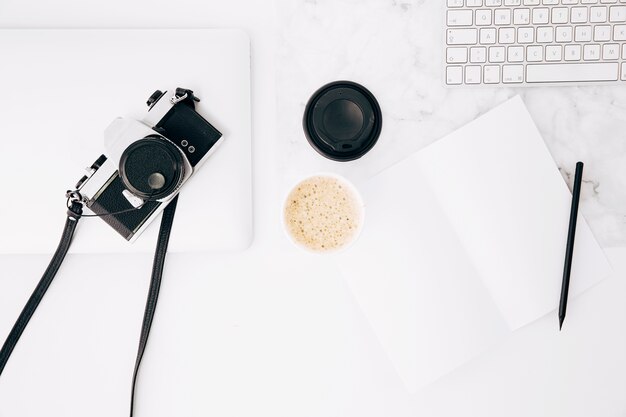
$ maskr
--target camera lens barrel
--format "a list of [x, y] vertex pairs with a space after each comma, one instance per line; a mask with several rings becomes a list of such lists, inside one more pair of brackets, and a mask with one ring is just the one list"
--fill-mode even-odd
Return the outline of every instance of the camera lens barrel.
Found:
[[158, 200], [166, 197], [176, 190], [184, 177], [185, 171], [184, 158], [178, 147], [162, 137], [155, 135], [139, 140], [131, 144], [123, 153], [120, 159], [119, 174], [124, 184], [132, 193], [145, 200]]

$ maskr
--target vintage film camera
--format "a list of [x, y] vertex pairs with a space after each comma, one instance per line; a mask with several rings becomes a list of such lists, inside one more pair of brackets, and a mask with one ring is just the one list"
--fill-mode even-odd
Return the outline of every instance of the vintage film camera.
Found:
[[98, 158], [76, 185], [76, 191], [69, 192], [69, 199], [79, 199], [127, 240], [133, 241], [168, 204], [177, 194], [183, 185], [195, 172], [222, 140], [222, 134], [199, 114], [195, 110], [195, 102], [200, 101], [191, 90], [178, 88], [172, 93], [157, 91], [151, 95], [147, 102], [149, 109], [147, 115], [141, 120], [122, 118], [115, 119], [106, 130], [104, 143], [106, 154]]

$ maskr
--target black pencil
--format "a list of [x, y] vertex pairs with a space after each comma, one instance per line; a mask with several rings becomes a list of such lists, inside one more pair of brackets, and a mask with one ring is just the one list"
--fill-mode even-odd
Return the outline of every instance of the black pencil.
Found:
[[582, 162], [577, 162], [576, 167], [572, 196], [572, 201], [570, 215], [565, 261], [562, 284], [559, 308], [559, 328], [561, 331], [566, 314], [571, 270], [574, 247], [575, 236], [579, 203], [581, 190], [583, 169], [584, 165]]

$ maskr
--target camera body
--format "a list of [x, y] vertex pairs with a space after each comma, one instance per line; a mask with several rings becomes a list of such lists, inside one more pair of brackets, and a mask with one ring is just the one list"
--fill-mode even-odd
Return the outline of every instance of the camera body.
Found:
[[105, 154], [98, 158], [76, 185], [76, 191], [86, 206], [127, 240], [132, 242], [169, 203], [178, 193], [182, 187], [222, 141], [222, 134], [199, 114], [195, 110], [195, 102], [200, 101], [191, 90], [178, 88], [172, 93], [157, 91], [147, 100], [148, 112], [142, 120], [119, 118], [113, 121], [105, 131]]

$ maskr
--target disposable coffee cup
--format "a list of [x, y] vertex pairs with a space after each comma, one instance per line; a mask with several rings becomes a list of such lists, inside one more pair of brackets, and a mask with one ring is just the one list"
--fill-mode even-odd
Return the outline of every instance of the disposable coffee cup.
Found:
[[306, 104], [303, 120], [303, 127], [305, 135], [309, 143], [318, 153], [331, 160], [343, 162], [352, 161], [360, 158], [370, 151], [378, 141], [382, 127], [382, 114], [380, 106], [372, 93], [362, 85], [349, 81], [336, 81], [323, 86], [314, 93]]
[[316, 173], [297, 182], [286, 195], [282, 209], [282, 224], [287, 237], [298, 247], [310, 253], [323, 254], [331, 254], [341, 252], [350, 247], [358, 238], [363, 227], [365, 212], [363, 201], [356, 187], [344, 177], [331, 173]]

